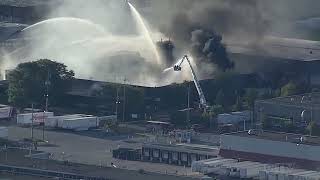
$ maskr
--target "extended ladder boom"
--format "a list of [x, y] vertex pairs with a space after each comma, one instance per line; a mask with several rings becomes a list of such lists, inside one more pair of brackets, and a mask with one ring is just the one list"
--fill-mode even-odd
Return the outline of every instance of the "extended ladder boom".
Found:
[[185, 59], [186, 60], [187, 60], [189, 67], [190, 67], [193, 79], [195, 85], [199, 96], [200, 101], [200, 105], [204, 108], [207, 108], [207, 102], [206, 100], [203, 92], [197, 77], [195, 71], [192, 66], [190, 61], [187, 55], [185, 55], [179, 63], [178, 61], [178, 64], [174, 66], [174, 70], [177, 71], [181, 71], [181, 66]]

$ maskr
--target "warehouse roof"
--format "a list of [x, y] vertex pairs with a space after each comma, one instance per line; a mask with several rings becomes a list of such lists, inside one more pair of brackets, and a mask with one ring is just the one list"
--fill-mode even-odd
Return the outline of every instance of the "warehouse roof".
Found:
[[320, 137], [310, 136], [306, 135], [289, 133], [275, 132], [270, 131], [254, 130], [257, 133], [248, 133], [248, 131], [243, 131], [234, 133], [224, 134], [225, 135], [237, 136], [244, 137], [252, 138], [269, 140], [276, 141], [288, 142], [292, 143], [296, 143], [297, 145], [302, 144], [318, 146], [320, 146]]
[[16, 27], [21, 28], [19, 27], [24, 28], [28, 26], [29, 25], [25, 24], [15, 23], [4, 22], [0, 22], [0, 27], [3, 28], [9, 28]]
[[260, 41], [256, 43], [250, 43], [234, 41], [230, 40], [226, 40], [225, 44], [229, 53], [238, 54], [244, 54], [252, 56], [270, 57], [275, 58], [286, 60], [310, 61], [320, 60], [320, 42], [300, 39], [292, 39], [276, 37], [271, 36], [267, 36]]

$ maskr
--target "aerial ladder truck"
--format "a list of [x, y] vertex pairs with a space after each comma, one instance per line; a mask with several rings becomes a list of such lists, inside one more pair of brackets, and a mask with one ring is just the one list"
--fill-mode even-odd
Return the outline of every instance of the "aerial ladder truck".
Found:
[[190, 68], [193, 80], [198, 93], [200, 102], [199, 104], [199, 108], [204, 109], [202, 110], [206, 111], [210, 108], [209, 107], [199, 82], [194, 69], [192, 65], [188, 56], [186, 55], [174, 65], [173, 68], [174, 71], [181, 71], [182, 69], [182, 63], [186, 60]]

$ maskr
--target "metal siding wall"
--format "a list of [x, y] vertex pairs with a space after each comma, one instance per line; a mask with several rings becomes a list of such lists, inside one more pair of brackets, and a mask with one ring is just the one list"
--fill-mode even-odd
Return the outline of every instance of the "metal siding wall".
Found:
[[298, 145], [294, 143], [275, 141], [268, 140], [236, 136], [230, 135], [221, 135], [221, 148], [223, 149], [239, 151], [246, 152], [256, 153], [269, 155], [287, 157], [301, 159], [305, 159], [315, 161], [320, 161], [320, 146], [316, 146], [304, 145], [302, 144]]

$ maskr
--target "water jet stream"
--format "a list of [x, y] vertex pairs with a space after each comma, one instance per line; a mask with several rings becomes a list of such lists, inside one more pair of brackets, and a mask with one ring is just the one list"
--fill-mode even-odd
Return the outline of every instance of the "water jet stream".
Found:
[[94, 23], [88, 20], [83, 19], [79, 18], [69, 17], [58, 17], [60, 18], [55, 18], [49, 19], [36, 23], [21, 30], [21, 32], [27, 31], [31, 31], [35, 28], [42, 25], [46, 24], [59, 23], [59, 22], [64, 23], [74, 23], [87, 25], [88, 27], [92, 27], [95, 31], [101, 34], [107, 34], [107, 33], [104, 28], [100, 25]]
[[160, 66], [162, 64], [161, 61], [160, 56], [157, 49], [155, 44], [152, 39], [149, 31], [142, 17], [135, 7], [129, 2], [128, 3], [130, 8], [133, 16], [137, 24], [137, 26], [139, 33], [144, 36], [150, 45], [156, 57], [157, 62]]

